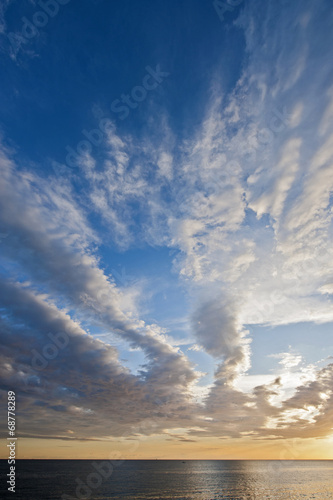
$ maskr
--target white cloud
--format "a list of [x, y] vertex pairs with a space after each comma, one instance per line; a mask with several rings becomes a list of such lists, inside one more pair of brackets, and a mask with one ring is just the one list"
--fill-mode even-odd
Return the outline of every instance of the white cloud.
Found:
[[[1, 234], [9, 235], [1, 242], [5, 272], [13, 274], [11, 283], [5, 280], [7, 317], [3, 320], [6, 339], [3, 369], [4, 379], [26, 373], [31, 377], [33, 392], [47, 419], [54, 412], [63, 413], [62, 429], [69, 429], [68, 410], [81, 415], [88, 411], [94, 431], [101, 433], [111, 410], [117, 412], [114, 433], [166, 431], [185, 434], [204, 432], [208, 435], [238, 436], [248, 434], [249, 426], [257, 436], [269, 435], [268, 426], [277, 429], [276, 435], [326, 435], [332, 413], [332, 367], [320, 369], [304, 365], [299, 354], [279, 353], [280, 367], [275, 374], [247, 375], [251, 362], [250, 340], [245, 324], [278, 325], [307, 321], [320, 322], [333, 321], [331, 297], [333, 276], [331, 239], [333, 135], [330, 127], [332, 90], [326, 91], [327, 71], [322, 64], [331, 46], [325, 39], [322, 59], [304, 42], [316, 31], [313, 3], [298, 1], [279, 6], [273, 1], [265, 2], [258, 18], [257, 2], [247, 2], [236, 24], [244, 30], [247, 53], [240, 78], [231, 94], [212, 92], [201, 123], [191, 137], [180, 140], [172, 135], [165, 116], [152, 118], [144, 139], [126, 136], [111, 127], [97, 157], [89, 155], [81, 158], [83, 194], [74, 193], [70, 179], [43, 178], [15, 165], [8, 151], [0, 151], [3, 171], [0, 184]], [[102, 241], [88, 223], [89, 213], [101, 216], [103, 228], [120, 251], [146, 244], [178, 249], [172, 263], [192, 303], [192, 337], [187, 338], [188, 351], [205, 350], [214, 360], [215, 382], [206, 386], [194, 385], [203, 374], [193, 368], [170, 332], [155, 324], [146, 324], [140, 316], [141, 285], [120, 287], [101, 267], [96, 248]], [[29, 326], [28, 338], [37, 345], [47, 329], [64, 327], [75, 339], [70, 351], [80, 380], [58, 362], [37, 377], [12, 346], [9, 332], [13, 332], [24, 355], [24, 331], [8, 319], [13, 312]], [[116, 349], [87, 335], [78, 319], [119, 337], [132, 350], [141, 349], [146, 361], [134, 376], [119, 361]], [[90, 385], [84, 404], [78, 401], [87, 381]], [[99, 379], [89, 376], [98, 361]], [[154, 411], [161, 412], [151, 426], [149, 418]], [[37, 433], [37, 424], [26, 425], [29, 431]], [[96, 406], [103, 403], [101, 416], [96, 416]], [[15, 278], [23, 272], [25, 286]], [[56, 383], [51, 380], [57, 369], [60, 374]], [[54, 423], [54, 435], [61, 430]], [[69, 317], [72, 310], [79, 319]], [[191, 425], [182, 425], [185, 418]]]

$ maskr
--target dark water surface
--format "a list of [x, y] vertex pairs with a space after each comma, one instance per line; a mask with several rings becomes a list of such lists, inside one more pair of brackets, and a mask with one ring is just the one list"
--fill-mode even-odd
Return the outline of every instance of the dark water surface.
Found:
[[6, 477], [8, 470], [7, 461], [1, 461], [1, 480], [0, 499], [10, 498], [17, 500], [55, 500], [78, 499], [105, 500], [109, 499], [134, 500], [220, 500], [224, 499], [235, 500], [305, 500], [310, 499], [333, 500], [333, 461], [270, 461], [186, 460], [186, 462], [170, 460], [131, 460], [115, 463], [111, 472], [111, 461], [73, 460], [18, 460], [16, 464], [16, 493], [7, 492]]

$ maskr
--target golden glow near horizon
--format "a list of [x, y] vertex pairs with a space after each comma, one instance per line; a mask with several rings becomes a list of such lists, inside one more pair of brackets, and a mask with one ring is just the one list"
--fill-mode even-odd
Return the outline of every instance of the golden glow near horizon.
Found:
[[[317, 439], [313, 438], [303, 439], [277, 440], [253, 440], [245, 438], [220, 440], [215, 438], [207, 439], [198, 439], [194, 442], [169, 442], [167, 437], [153, 436], [137, 440], [81, 441], [71, 442], [59, 439], [38, 439], [22, 438], [18, 440], [17, 459], [108, 459], [112, 460], [131, 459], [196, 459], [208, 460], [212, 459], [265, 460], [309, 460], [314, 459], [333, 460], [333, 434], [330, 438]], [[4, 451], [1, 458], [7, 458]]]

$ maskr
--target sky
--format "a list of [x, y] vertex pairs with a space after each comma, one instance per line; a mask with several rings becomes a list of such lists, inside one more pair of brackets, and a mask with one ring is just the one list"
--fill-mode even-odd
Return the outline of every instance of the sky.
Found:
[[[103, 0], [4, 0], [0, 7], [0, 255], [1, 412], [5, 412], [8, 391], [16, 392], [18, 458], [76, 458], [333, 459], [333, 337], [333, 248], [332, 244], [333, 136], [333, 9], [330, 0], [174, 0], [166, 1]], [[7, 439], [7, 431], [3, 426], [0, 438]]]

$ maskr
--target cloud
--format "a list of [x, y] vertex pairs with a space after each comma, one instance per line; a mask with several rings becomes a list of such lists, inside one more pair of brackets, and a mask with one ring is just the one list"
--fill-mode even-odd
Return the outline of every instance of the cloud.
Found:
[[237, 375], [243, 371], [247, 371], [249, 367], [249, 349], [248, 340], [245, 339], [246, 332], [241, 329], [241, 325], [237, 325], [237, 320], [235, 315], [234, 304], [227, 302], [220, 298], [201, 305], [195, 312], [193, 318], [193, 329], [199, 341], [203, 346], [207, 352], [218, 359], [224, 360], [217, 372], [218, 378], [225, 378], [227, 382], [233, 380]]
[[[62, 429], [67, 428], [75, 415], [77, 435], [83, 437], [94, 435], [120, 435], [130, 433], [132, 425], [136, 427], [153, 417], [155, 421], [155, 427], [185, 418], [191, 419], [189, 411], [192, 405], [183, 388], [187, 381], [182, 371], [183, 379], [179, 377], [182, 359], [178, 363], [176, 358], [169, 357], [165, 360], [166, 370], [156, 365], [142, 377], [133, 375], [121, 365], [115, 348], [89, 335], [65, 313], [21, 285], [2, 281], [1, 303], [7, 312], [1, 323], [2, 363], [2, 390], [9, 386], [20, 395], [22, 416], [20, 422], [22, 432], [37, 432], [42, 421], [54, 422], [45, 429], [45, 435], [61, 435]], [[37, 419], [30, 419], [28, 415], [36, 413], [35, 405], [39, 406]], [[167, 374], [170, 367], [173, 371], [174, 380]], [[111, 413], [111, 425], [105, 425]], [[57, 418], [51, 418], [54, 411], [58, 413]], [[149, 425], [146, 432], [150, 432]]]
[[7, 9], [12, 0], [4, 0], [4, 1], [0, 6], [0, 34], [4, 34], [6, 32], [6, 28], [5, 15]]
[[[75, 418], [80, 439], [154, 433], [180, 428], [184, 434], [176, 439], [188, 440], [197, 435], [238, 437], [250, 434], [257, 437], [323, 436], [331, 432], [332, 402], [332, 365], [320, 369], [302, 365], [301, 356], [292, 352], [279, 353], [280, 367], [272, 380], [266, 378], [248, 391], [241, 390], [240, 380], [252, 366], [248, 325], [280, 325], [308, 321], [319, 323], [333, 321], [330, 292], [333, 279], [331, 234], [333, 137], [331, 114], [332, 89], [327, 89], [328, 70], [323, 61], [328, 60], [332, 32], [325, 23], [327, 6], [298, 1], [277, 6], [275, 2], [247, 2], [235, 24], [243, 30], [246, 46], [240, 78], [232, 91], [211, 91], [200, 124], [191, 136], [180, 138], [173, 133], [164, 114], [152, 118], [141, 138], [120, 133], [112, 124], [98, 153], [82, 156], [75, 172], [65, 168], [46, 178], [13, 161], [13, 152], [1, 148], [0, 219], [2, 262], [2, 352], [1, 387], [22, 388], [22, 431], [27, 435], [44, 436], [62, 437]], [[176, 250], [172, 265], [191, 303], [191, 333], [188, 357], [200, 349], [210, 356], [214, 380], [203, 389], [195, 385], [200, 376], [169, 331], [141, 319], [137, 299], [144, 292], [138, 287], [119, 286], [103, 268], [98, 250], [106, 235], [118, 252], [148, 245]], [[121, 364], [118, 351], [107, 342], [90, 335], [85, 325], [120, 338], [128, 350], [143, 352], [145, 360], [135, 375]], [[32, 364], [33, 351], [41, 351], [59, 331], [68, 335], [68, 345], [39, 372]], [[290, 387], [288, 377], [297, 373], [300, 381]], [[202, 394], [202, 402], [194, 403], [194, 394]], [[99, 220], [93, 231], [89, 219]], [[76, 187], [79, 172], [81, 192]], [[38, 405], [39, 417], [32, 419]]]
[[[40, 400], [45, 399], [48, 405], [41, 410], [40, 418], [45, 420], [52, 411], [61, 412], [68, 428], [74, 412], [78, 418], [89, 415], [92, 429], [103, 429], [108, 412], [112, 411], [116, 423], [109, 433], [117, 433], [126, 426], [128, 433], [132, 423], [137, 425], [158, 408], [157, 420], [168, 419], [174, 414], [181, 414], [181, 408], [190, 408], [192, 403], [186, 389], [198, 377], [187, 358], [169, 343], [154, 325], [148, 325], [121, 309], [127, 295], [104, 273], [90, 249], [98, 240], [89, 226], [82, 210], [75, 202], [69, 189], [58, 184], [53, 185], [27, 171], [19, 172], [4, 150], [2, 156], [3, 177], [1, 181], [1, 224], [8, 229], [9, 235], [2, 247], [5, 273], [2, 277], [2, 302], [4, 309], [5, 335], [3, 339], [8, 350], [6, 357], [5, 385], [9, 383], [8, 375], [17, 379], [18, 387], [27, 379]], [[76, 310], [76, 315], [116, 334], [132, 347], [142, 349], [147, 360], [138, 377], [131, 375], [119, 364], [117, 352], [106, 343], [86, 335], [77, 321], [73, 321], [67, 313], [63, 312], [63, 307]], [[40, 373], [35, 373], [31, 366], [33, 355], [24, 346], [28, 339], [30, 349], [39, 350], [48, 340], [47, 334], [55, 335], [63, 330], [70, 338], [68, 347]], [[13, 270], [16, 277], [23, 272], [30, 279], [22, 284], [5, 276]], [[37, 429], [39, 420], [32, 424], [27, 422], [27, 426]], [[53, 431], [60, 434], [60, 418], [58, 428]], [[132, 411], [138, 405], [143, 411]], [[104, 407], [96, 411], [102, 400]], [[84, 403], [77, 404], [82, 397]]]

